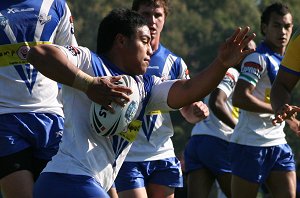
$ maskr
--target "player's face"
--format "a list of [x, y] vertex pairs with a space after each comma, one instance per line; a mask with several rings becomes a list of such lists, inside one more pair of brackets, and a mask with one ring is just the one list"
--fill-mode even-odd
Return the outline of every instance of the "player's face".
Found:
[[283, 16], [281, 16], [273, 12], [270, 16], [270, 19], [268, 24], [263, 24], [263, 30], [265, 34], [265, 40], [268, 44], [275, 52], [279, 52], [286, 47], [288, 43], [291, 36], [293, 27], [292, 18], [291, 14], [287, 14]]
[[156, 7], [152, 5], [151, 5], [143, 4], [145, 5], [140, 5], [138, 12], [147, 19], [148, 25], [149, 26], [152, 40], [154, 40], [157, 38], [159, 39], [161, 31], [162, 31], [165, 21], [165, 17], [164, 8], [160, 6], [161, 7]]
[[150, 43], [151, 39], [150, 32], [148, 26], [143, 26], [139, 28], [138, 28], [135, 35], [134, 35], [130, 38], [128, 38], [124, 52], [122, 55], [124, 55], [124, 59], [126, 62], [126, 70], [129, 74], [134, 75], [144, 74], [146, 71], [150, 61], [150, 57], [152, 54], [152, 49]]

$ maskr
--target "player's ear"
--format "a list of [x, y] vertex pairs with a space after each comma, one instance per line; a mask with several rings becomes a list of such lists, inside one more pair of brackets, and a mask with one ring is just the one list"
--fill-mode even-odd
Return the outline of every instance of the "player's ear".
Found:
[[261, 31], [264, 36], [266, 34], [267, 24], [263, 23], [261, 25]]
[[118, 46], [119, 47], [123, 48], [125, 45], [128, 39], [127, 37], [122, 34], [118, 33], [120, 34], [117, 34], [115, 38], [115, 42]]

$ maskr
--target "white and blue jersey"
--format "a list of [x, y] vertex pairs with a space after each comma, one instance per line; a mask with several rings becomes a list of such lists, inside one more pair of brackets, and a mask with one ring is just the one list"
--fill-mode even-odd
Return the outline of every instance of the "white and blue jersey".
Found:
[[[273, 126], [272, 121], [273, 114], [265, 113], [259, 113], [247, 111], [241, 109], [239, 119], [237, 124], [231, 137], [231, 142], [244, 145], [253, 146], [262, 146], [260, 147], [272, 146], [286, 143], [285, 137], [285, 133], [283, 132], [284, 124]], [[270, 104], [270, 93], [272, 84], [277, 74], [281, 61], [283, 57], [269, 49], [263, 41], [257, 48], [255, 53], [248, 55], [244, 60], [242, 64], [241, 72], [239, 78], [247, 82], [252, 84], [255, 88], [253, 92], [253, 95], [260, 100]]]
[[40, 73], [31, 65], [26, 60], [27, 53], [30, 46], [41, 44], [48, 44], [55, 43], [61, 45], [77, 45], [74, 35], [73, 19], [65, 0], [24, 0], [20, 1], [14, 0], [8, 1], [1, 1], [0, 6], [0, 89], [0, 114], [15, 113], [26, 113], [30, 112], [41, 113], [53, 113], [63, 116], [61, 105], [57, 100], [58, 88], [57, 83], [47, 78]]
[[[69, 174], [74, 175], [87, 175], [96, 179], [106, 191], [111, 187], [134, 139], [128, 140], [118, 135], [107, 137], [102, 137], [93, 132], [90, 123], [89, 116], [91, 101], [84, 93], [71, 87], [63, 86], [63, 98], [65, 117], [64, 134], [58, 152], [47, 165], [43, 172], [52, 172]], [[169, 111], [173, 110], [167, 104], [168, 92], [174, 81], [168, 81], [162, 82], [160, 78], [153, 76], [145, 76], [134, 76], [139, 88], [141, 101], [136, 119], [142, 119], [143, 112], [149, 112], [155, 110]], [[66, 55], [70, 61], [80, 69], [93, 76], [113, 76], [126, 74], [103, 57], [99, 57], [88, 49], [83, 47], [73, 47], [67, 46], [65, 47], [59, 47]], [[139, 132], [137, 128], [136, 134]]]
[[[195, 125], [192, 130], [192, 136], [197, 135], [209, 135], [220, 138], [228, 142], [229, 142], [231, 136], [233, 132], [233, 129], [228, 126], [215, 116], [213, 112], [210, 112], [208, 118], [204, 119], [204, 120], [197, 123]], [[238, 79], [239, 73], [235, 68], [229, 68], [227, 71], [225, 76], [218, 86], [217, 88], [221, 90], [225, 93], [227, 97], [227, 101], [226, 102], [225, 107], [231, 114], [233, 119], [238, 120], [239, 112], [238, 108], [233, 107], [232, 102], [232, 95], [236, 84]], [[205, 104], [208, 105], [210, 96], [207, 96], [204, 100]]]
[[[186, 173], [202, 169], [208, 169], [215, 175], [220, 175], [226, 173], [231, 173], [231, 167], [230, 158], [228, 150], [229, 141], [231, 136], [234, 130], [228, 126], [214, 115], [211, 111], [209, 115], [205, 120], [196, 123], [192, 130], [192, 135], [187, 144], [184, 151], [185, 169]], [[238, 79], [239, 73], [235, 68], [229, 68], [226, 73], [223, 79], [220, 83], [217, 88], [221, 90], [226, 94], [227, 98], [225, 105], [225, 107], [232, 117], [234, 119], [237, 121], [239, 113], [238, 108], [234, 108], [232, 104], [232, 95]], [[204, 101], [208, 106], [210, 96], [207, 96]], [[208, 149], [211, 152], [207, 152]]]
[[[174, 131], [169, 112], [165, 111], [148, 111], [143, 118], [143, 123], [141, 128], [136, 139], [131, 148], [125, 160], [126, 161], [133, 161], [133, 162], [158, 160], [168, 158], [175, 157], [173, 145], [171, 138], [174, 133]], [[148, 75], [154, 75], [160, 77], [163, 81], [167, 80], [180, 79], [189, 79], [187, 67], [183, 59], [177, 56], [160, 44], [158, 49], [154, 53], [151, 57], [150, 63], [146, 73]]]

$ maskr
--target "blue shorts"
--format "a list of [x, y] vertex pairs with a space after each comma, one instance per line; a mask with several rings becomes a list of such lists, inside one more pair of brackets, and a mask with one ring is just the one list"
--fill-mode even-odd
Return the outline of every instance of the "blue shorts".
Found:
[[59, 143], [62, 137], [64, 120], [62, 117], [55, 114], [31, 113], [16, 113], [14, 114], [4, 114], [0, 115], [0, 157], [10, 155], [30, 147], [34, 148], [33, 156], [39, 159], [51, 160], [52, 156], [56, 154], [58, 149]]
[[152, 183], [167, 186], [172, 188], [179, 187], [183, 187], [183, 180], [181, 168], [180, 163], [178, 159], [174, 157], [175, 158], [168, 158], [161, 160], [150, 161], [138, 162], [124, 162], [119, 172], [115, 181], [115, 185], [118, 192], [139, 188], [145, 187], [147, 184]]
[[100, 184], [98, 183], [91, 177], [83, 175], [75, 175], [59, 173], [54, 173], [46, 172], [41, 174], [34, 186], [33, 198], [110, 198], [106, 191], [102, 188]]
[[263, 184], [265, 182], [271, 171], [295, 171], [295, 166], [294, 155], [291, 149], [288, 144], [285, 144], [267, 147], [262, 147], [250, 146], [242, 145], [234, 143], [230, 143], [229, 149], [231, 154], [232, 164], [232, 174], [240, 177], [251, 182]]
[[206, 135], [193, 135], [186, 146], [184, 154], [185, 164], [185, 172], [188, 173], [196, 170], [203, 169], [207, 169], [211, 171], [215, 176], [220, 175], [226, 173], [231, 173], [231, 168], [230, 157], [228, 148], [229, 142], [214, 136]]

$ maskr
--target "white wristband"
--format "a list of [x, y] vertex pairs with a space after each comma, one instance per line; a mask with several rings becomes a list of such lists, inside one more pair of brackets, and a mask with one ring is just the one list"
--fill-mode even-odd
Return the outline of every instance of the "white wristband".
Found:
[[72, 86], [73, 87], [82, 91], [86, 93], [90, 84], [93, 82], [94, 78], [91, 76], [87, 74], [81, 70], [80, 69], [77, 73]]

